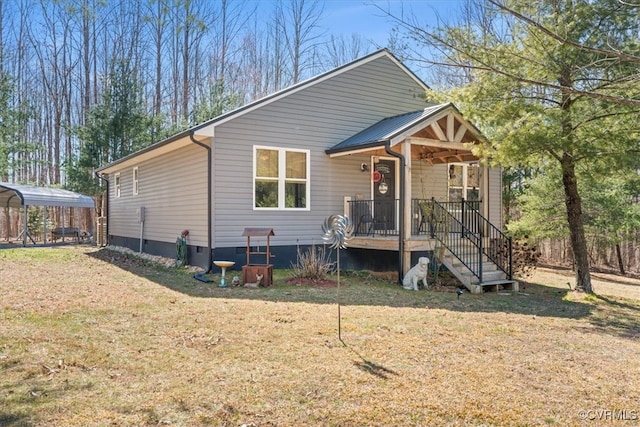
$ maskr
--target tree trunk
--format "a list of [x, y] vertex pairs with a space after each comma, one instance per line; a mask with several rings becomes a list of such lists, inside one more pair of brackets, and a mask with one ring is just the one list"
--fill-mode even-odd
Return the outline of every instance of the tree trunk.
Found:
[[90, 49], [90, 44], [91, 40], [90, 35], [91, 13], [89, 7], [88, 0], [83, 0], [82, 5], [82, 48], [83, 62], [82, 66], [84, 74], [83, 88], [82, 89], [83, 94], [80, 117], [80, 124], [84, 126], [87, 122], [87, 117], [90, 108], [91, 90], [91, 72]]
[[10, 212], [9, 207], [3, 207], [5, 230], [4, 238], [8, 243], [10, 236], [11, 238], [11, 223]]
[[190, 31], [194, 17], [191, 14], [190, 1], [185, 1], [185, 20], [183, 29], [182, 72], [182, 117], [185, 123], [189, 123], [189, 101], [190, 83], [189, 79], [190, 51]]
[[157, 117], [161, 114], [162, 104], [162, 49], [163, 29], [163, 25], [165, 22], [162, 2], [158, 1], [157, 4], [157, 13], [155, 25], [155, 90], [154, 113]]
[[593, 293], [589, 268], [588, 254], [583, 222], [581, 200], [578, 191], [575, 169], [575, 164], [574, 157], [565, 152], [561, 160], [562, 172], [562, 178], [565, 194], [566, 209], [574, 260], [576, 280], [576, 290]]
[[620, 245], [618, 242], [615, 246], [618, 263], [620, 272], [623, 276], [625, 274], [624, 263], [622, 258]]

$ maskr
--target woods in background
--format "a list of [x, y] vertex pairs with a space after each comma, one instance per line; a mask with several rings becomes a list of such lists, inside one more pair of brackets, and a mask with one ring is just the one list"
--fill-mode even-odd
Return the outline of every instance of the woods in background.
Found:
[[154, 0], [132, 1], [72, 0], [0, 0], [0, 181], [25, 182], [41, 185], [58, 185], [88, 194], [97, 195], [100, 189], [93, 175], [94, 169], [186, 128], [369, 52], [373, 47], [357, 35], [334, 35], [319, 26], [324, 4], [315, 0], [285, 0], [273, 2], [259, 2], [243, 0]]
[[[244, 0], [153, 0], [131, 1], [78, 0], [0, 0], [0, 181], [55, 185], [92, 195], [100, 195], [100, 183], [93, 173], [94, 169], [189, 127], [380, 48], [357, 34], [335, 34], [323, 27], [324, 3], [318, 0], [275, 0], [271, 2]], [[427, 97], [453, 103], [488, 137], [481, 155], [504, 168], [504, 207], [509, 231], [514, 237], [570, 243], [564, 258], [576, 266], [578, 287], [590, 292], [589, 266], [598, 260], [615, 260], [620, 270], [640, 265], [638, 247], [640, 223], [640, 130], [637, 123], [640, 112], [640, 5], [618, 0], [467, 0], [459, 14], [430, 27], [423, 14], [407, 13], [396, 17], [380, 1], [370, 5], [397, 22], [387, 44], [402, 61], [412, 61], [421, 73], [431, 73], [434, 90]]]

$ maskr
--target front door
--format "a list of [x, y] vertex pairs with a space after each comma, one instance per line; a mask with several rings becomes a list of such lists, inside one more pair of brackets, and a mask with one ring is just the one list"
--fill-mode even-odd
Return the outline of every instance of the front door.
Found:
[[395, 230], [396, 216], [396, 198], [395, 194], [396, 188], [396, 175], [395, 160], [389, 159], [380, 159], [374, 164], [373, 179], [373, 190], [375, 229], [385, 232]]

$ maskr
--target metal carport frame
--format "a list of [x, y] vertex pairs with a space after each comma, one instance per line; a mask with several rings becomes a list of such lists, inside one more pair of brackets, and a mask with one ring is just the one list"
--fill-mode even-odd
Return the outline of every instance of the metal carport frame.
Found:
[[[65, 207], [88, 208], [95, 209], [95, 203], [92, 197], [61, 189], [6, 183], [0, 182], [0, 207], [24, 208], [24, 219], [22, 235], [23, 239], [23, 246], [27, 244], [27, 237], [31, 238], [28, 233], [27, 228], [27, 212], [28, 206], [44, 206]], [[46, 220], [44, 237], [46, 244]]]

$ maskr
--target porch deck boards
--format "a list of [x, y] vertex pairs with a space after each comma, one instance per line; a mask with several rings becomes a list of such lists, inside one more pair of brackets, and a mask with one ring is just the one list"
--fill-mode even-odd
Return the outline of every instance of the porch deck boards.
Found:
[[[357, 248], [382, 250], [397, 251], [399, 250], [399, 238], [397, 235], [393, 236], [389, 235], [376, 235], [372, 236], [355, 236], [348, 241], [348, 247]], [[424, 235], [417, 236], [413, 236], [408, 240], [404, 242], [405, 246], [405, 250], [416, 251], [429, 250], [433, 250], [435, 246], [436, 240]]]

